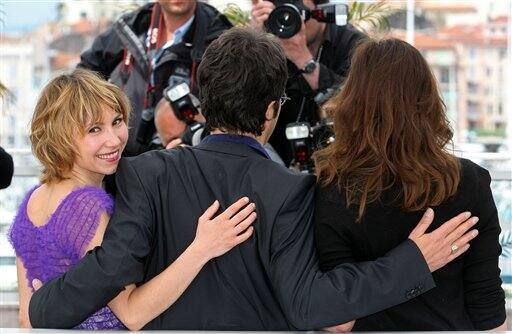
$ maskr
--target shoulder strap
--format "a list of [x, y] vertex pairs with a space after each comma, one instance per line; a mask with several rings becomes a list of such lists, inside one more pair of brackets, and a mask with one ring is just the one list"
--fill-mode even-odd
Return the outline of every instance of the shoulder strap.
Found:
[[133, 31], [123, 18], [121, 18], [114, 23], [114, 30], [120, 39], [123, 44], [135, 61], [134, 66], [138, 67], [140, 71], [144, 74], [148, 73], [149, 69], [149, 59], [146, 53], [145, 47], [140, 39]]

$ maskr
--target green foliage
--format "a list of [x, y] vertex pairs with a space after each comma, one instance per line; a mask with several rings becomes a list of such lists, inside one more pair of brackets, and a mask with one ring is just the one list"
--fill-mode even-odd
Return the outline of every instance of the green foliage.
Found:
[[7, 87], [1, 82], [0, 83], [0, 97], [3, 97], [5, 93], [9, 92], [8, 91]]
[[223, 12], [224, 16], [234, 25], [232, 26], [248, 26], [250, 22], [250, 13], [242, 10], [237, 4], [233, 3], [228, 3], [225, 8]]
[[506, 132], [505, 128], [501, 128], [503, 129], [490, 130], [486, 129], [476, 129], [475, 131], [477, 136], [480, 137], [498, 137], [505, 138], [506, 136]]
[[387, 5], [386, 0], [379, 0], [378, 2], [372, 3], [366, 3], [355, 1], [349, 5], [348, 22], [367, 34], [371, 31], [379, 31], [388, 30], [390, 25], [387, 17], [395, 12], [395, 11]]

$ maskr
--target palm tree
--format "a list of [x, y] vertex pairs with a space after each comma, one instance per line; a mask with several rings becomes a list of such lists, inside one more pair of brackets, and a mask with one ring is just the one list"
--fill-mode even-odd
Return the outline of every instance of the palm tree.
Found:
[[248, 26], [250, 21], [250, 14], [248, 11], [244, 11], [236, 4], [232, 3], [228, 3], [226, 7], [223, 11], [224, 16], [234, 25], [232, 26]]
[[360, 30], [367, 34], [373, 31], [374, 32], [385, 31], [389, 29], [389, 22], [387, 17], [395, 12], [395, 10], [389, 7], [386, 0], [380, 0], [374, 3], [365, 3], [354, 1], [349, 5], [348, 18], [348, 22], [349, 22]]

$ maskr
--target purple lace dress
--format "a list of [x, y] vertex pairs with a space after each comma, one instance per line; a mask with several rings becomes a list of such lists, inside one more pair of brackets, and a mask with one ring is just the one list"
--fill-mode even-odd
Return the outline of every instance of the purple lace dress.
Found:
[[[32, 290], [30, 282], [35, 278], [39, 279], [44, 283], [65, 273], [85, 255], [86, 249], [95, 234], [101, 213], [106, 211], [111, 216], [113, 208], [113, 199], [101, 189], [91, 186], [87, 186], [73, 191], [66, 197], [61, 202], [46, 224], [40, 227], [34, 226], [27, 216], [27, 203], [36, 187], [29, 191], [19, 208], [17, 214], [9, 232], [9, 238], [15, 250], [16, 254], [22, 261], [27, 272], [27, 280]], [[81, 329], [125, 329], [123, 325], [108, 307], [104, 307], [88, 318], [76, 328]]]

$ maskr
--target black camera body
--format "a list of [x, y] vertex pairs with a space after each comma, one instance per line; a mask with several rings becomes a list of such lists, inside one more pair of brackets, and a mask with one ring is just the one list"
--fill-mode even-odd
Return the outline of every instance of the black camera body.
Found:
[[166, 100], [169, 102], [176, 117], [187, 124], [186, 130], [185, 131], [181, 138], [184, 145], [193, 146], [197, 145], [207, 133], [205, 129], [205, 123], [195, 121], [195, 116], [199, 114], [199, 100], [191, 93], [187, 80], [180, 80], [176, 76], [169, 79], [169, 86], [165, 89], [163, 94]]
[[188, 125], [187, 126], [185, 131], [181, 138], [182, 142], [182, 144], [189, 146], [194, 146], [198, 145], [205, 136], [209, 134], [205, 127], [205, 123], [199, 122], [195, 122]]
[[190, 92], [190, 88], [186, 82], [183, 82], [179, 84], [174, 86], [170, 86], [165, 89], [163, 94], [166, 99], [171, 105], [173, 111], [178, 119], [184, 122], [189, 125], [195, 122], [195, 117], [199, 112], [198, 108], [193, 102], [193, 98]]
[[332, 3], [328, 0], [319, 0], [315, 1], [316, 8], [312, 10], [305, 6], [302, 0], [277, 0], [273, 3], [277, 6], [270, 14], [265, 24], [268, 31], [277, 36], [284, 39], [290, 38], [296, 34], [301, 30], [302, 22], [310, 19], [314, 19], [320, 22], [331, 23], [335, 23], [340, 26], [346, 25], [348, 16], [348, 5], [341, 3]]
[[[197, 100], [190, 92], [189, 84], [190, 82], [190, 69], [183, 64], [174, 66], [172, 73], [167, 80], [167, 87], [163, 90], [163, 95], [171, 105], [174, 112], [177, 118], [189, 124], [194, 122], [194, 117], [199, 112], [197, 108], [198, 103], [194, 103], [194, 99]], [[156, 132], [156, 128], [154, 122], [155, 107], [161, 93], [156, 95], [157, 91], [150, 95], [149, 102], [149, 106], [142, 111], [140, 121], [137, 130], [136, 138], [139, 143], [145, 145], [149, 144], [154, 138]]]
[[289, 168], [297, 170], [302, 173], [306, 173], [310, 174], [314, 173], [314, 164], [312, 156], [315, 151], [325, 147], [334, 142], [334, 134], [332, 128], [332, 122], [327, 120], [322, 120], [312, 127], [309, 122], [300, 122], [287, 124], [286, 129], [286, 136], [291, 145], [293, 155], [293, 159]]

